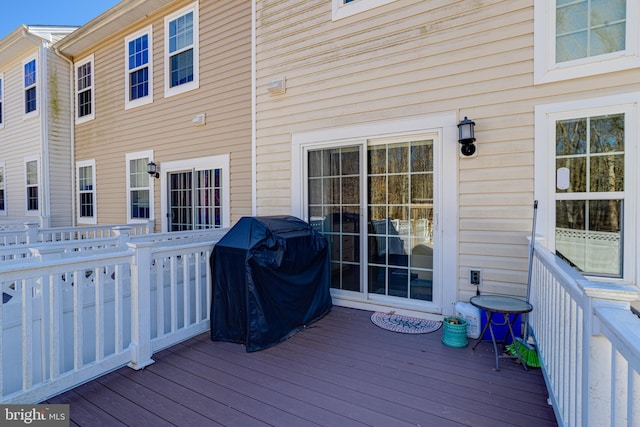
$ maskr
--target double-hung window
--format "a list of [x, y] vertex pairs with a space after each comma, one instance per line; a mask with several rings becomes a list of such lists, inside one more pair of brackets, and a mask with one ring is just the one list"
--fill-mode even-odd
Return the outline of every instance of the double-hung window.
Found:
[[535, 0], [535, 25], [534, 30], [535, 72], [534, 77], [537, 84], [640, 67], [638, 3], [636, 1], [624, 0]]
[[0, 162], [0, 215], [7, 215], [6, 199], [6, 195], [5, 172], [5, 166], [4, 162]]
[[37, 84], [36, 59], [34, 58], [23, 63], [23, 72], [24, 94], [24, 117], [27, 118], [37, 114]]
[[634, 254], [635, 230], [635, 214], [638, 210], [634, 175], [635, 171], [633, 149], [637, 135], [634, 129], [637, 125], [636, 110], [640, 94], [541, 106], [536, 109], [536, 198], [542, 198], [544, 209], [545, 236], [550, 248], [582, 274], [589, 276], [628, 280], [635, 280]]
[[96, 179], [95, 160], [81, 161], [76, 163], [77, 190], [77, 217], [78, 223], [89, 224], [97, 224], [96, 205], [96, 189], [95, 185]]
[[165, 18], [165, 96], [170, 96], [185, 92], [199, 87], [199, 81], [198, 14], [197, 3], [194, 3], [166, 17]]
[[4, 79], [3, 74], [0, 74], [0, 129], [4, 127], [4, 114], [3, 116], [4, 108]]
[[125, 109], [132, 108], [153, 102], [152, 45], [152, 27], [150, 26], [125, 38], [125, 68], [126, 72], [125, 97]]
[[127, 217], [129, 223], [147, 221], [153, 219], [153, 214], [152, 210], [153, 202], [153, 181], [147, 171], [147, 165], [152, 159], [152, 151], [146, 152], [130, 153], [126, 155], [127, 193]]
[[95, 118], [94, 111], [94, 56], [92, 55], [75, 64], [75, 74], [76, 110], [76, 123], [81, 123]]
[[31, 157], [33, 158], [25, 159], [25, 171], [26, 193], [26, 208], [27, 214], [37, 215], [39, 211], [39, 162], [37, 158]]

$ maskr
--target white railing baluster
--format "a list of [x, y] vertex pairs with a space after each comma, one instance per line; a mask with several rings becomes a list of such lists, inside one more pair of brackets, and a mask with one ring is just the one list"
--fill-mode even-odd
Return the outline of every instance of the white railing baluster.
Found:
[[162, 337], [165, 333], [165, 300], [164, 271], [165, 258], [155, 258], [155, 265], [154, 265], [156, 284], [156, 322], [157, 332], [156, 337]]
[[81, 282], [81, 275], [84, 274], [77, 270], [72, 272], [73, 300], [73, 313], [74, 335], [74, 370], [80, 370], [84, 363], [83, 357], [84, 351], [84, 328], [83, 315], [84, 311], [83, 296], [83, 287]]
[[183, 327], [185, 328], [189, 326], [190, 322], [190, 314], [189, 309], [190, 295], [189, 276], [190, 272], [189, 265], [189, 254], [182, 254], [182, 268], [183, 272], [182, 277], [183, 299], [183, 305], [182, 309], [183, 313]]
[[96, 304], [95, 305], [95, 359], [96, 361], [104, 359], [105, 333], [105, 279], [103, 278], [102, 269], [97, 268], [93, 270], [94, 279], [95, 297]]
[[53, 380], [59, 377], [60, 373], [61, 355], [61, 344], [63, 309], [61, 285], [59, 275], [52, 273], [49, 277], [49, 285], [50, 289], [49, 294], [50, 298], [49, 303], [50, 309], [49, 332], [50, 340], [49, 344], [50, 362], [50, 378]]
[[201, 322], [202, 318], [202, 310], [201, 306], [202, 300], [202, 286], [201, 282], [202, 280], [201, 273], [202, 275], [201, 266], [201, 252], [197, 252], [193, 255], [194, 257], [195, 276], [194, 281], [194, 293], [195, 315], [195, 323]]
[[171, 333], [175, 333], [178, 328], [178, 316], [177, 295], [178, 291], [177, 286], [177, 277], [176, 256], [171, 256], [169, 260], [170, 268], [170, 303], [171, 311], [170, 315], [171, 323]]
[[22, 385], [24, 391], [28, 390], [32, 387], [33, 383], [33, 307], [32, 288], [31, 284], [33, 279], [24, 279], [20, 281], [22, 301], [22, 335], [24, 338], [22, 344], [23, 367], [22, 372]]
[[121, 353], [124, 349], [124, 304], [124, 275], [123, 268], [119, 263], [114, 266], [114, 324], [115, 353]]

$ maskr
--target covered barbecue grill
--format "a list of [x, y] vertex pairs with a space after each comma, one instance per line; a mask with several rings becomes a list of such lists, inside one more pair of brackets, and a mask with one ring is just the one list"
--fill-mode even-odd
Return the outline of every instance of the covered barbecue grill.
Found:
[[285, 340], [307, 325], [319, 319], [331, 309], [329, 257], [328, 243], [325, 237], [313, 230], [309, 224], [293, 216], [270, 216], [266, 217], [242, 217], [214, 247], [210, 260], [212, 276], [211, 339], [245, 344], [248, 352], [269, 348]]

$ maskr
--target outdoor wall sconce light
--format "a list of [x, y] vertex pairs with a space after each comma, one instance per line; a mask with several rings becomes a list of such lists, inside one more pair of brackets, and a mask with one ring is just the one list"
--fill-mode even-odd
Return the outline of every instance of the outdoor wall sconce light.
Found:
[[458, 141], [461, 145], [461, 154], [465, 156], [472, 156], [476, 151], [474, 132], [474, 128], [475, 124], [472, 120], [469, 120], [465, 115], [464, 120], [459, 122], [457, 126], [459, 130], [459, 137]]
[[147, 170], [148, 174], [155, 178], [159, 178], [159, 166], [152, 161], [147, 165]]

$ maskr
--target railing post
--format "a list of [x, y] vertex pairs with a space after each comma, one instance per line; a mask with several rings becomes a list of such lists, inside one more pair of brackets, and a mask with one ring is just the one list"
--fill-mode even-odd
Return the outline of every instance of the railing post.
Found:
[[152, 244], [138, 244], [128, 243], [129, 247], [135, 250], [134, 261], [131, 266], [131, 304], [132, 350], [131, 361], [128, 366], [135, 370], [139, 370], [153, 363], [151, 343], [151, 316], [150, 277], [152, 254]]
[[616, 370], [620, 369], [617, 365], [612, 343], [607, 336], [603, 335], [601, 319], [595, 314], [598, 309], [607, 308], [630, 314], [630, 302], [638, 299], [639, 294], [637, 287], [616, 283], [598, 283], [585, 280], [578, 283], [584, 291], [586, 298], [590, 303], [588, 312], [590, 317], [587, 321], [591, 327], [589, 341], [588, 398], [583, 400], [583, 405], [588, 406], [588, 426], [616, 425], [616, 417], [625, 418], [627, 414], [619, 415], [620, 409], [615, 406], [625, 405], [626, 394], [634, 390], [629, 390], [627, 381], [618, 382], [616, 376]]
[[38, 235], [38, 233], [39, 223], [35, 222], [27, 222], [24, 224], [26, 228], [26, 243], [29, 244], [35, 244], [39, 242]]
[[130, 240], [131, 233], [132, 227], [130, 226], [116, 226], [112, 228], [114, 235], [118, 237], [118, 247], [126, 247], [126, 245]]

